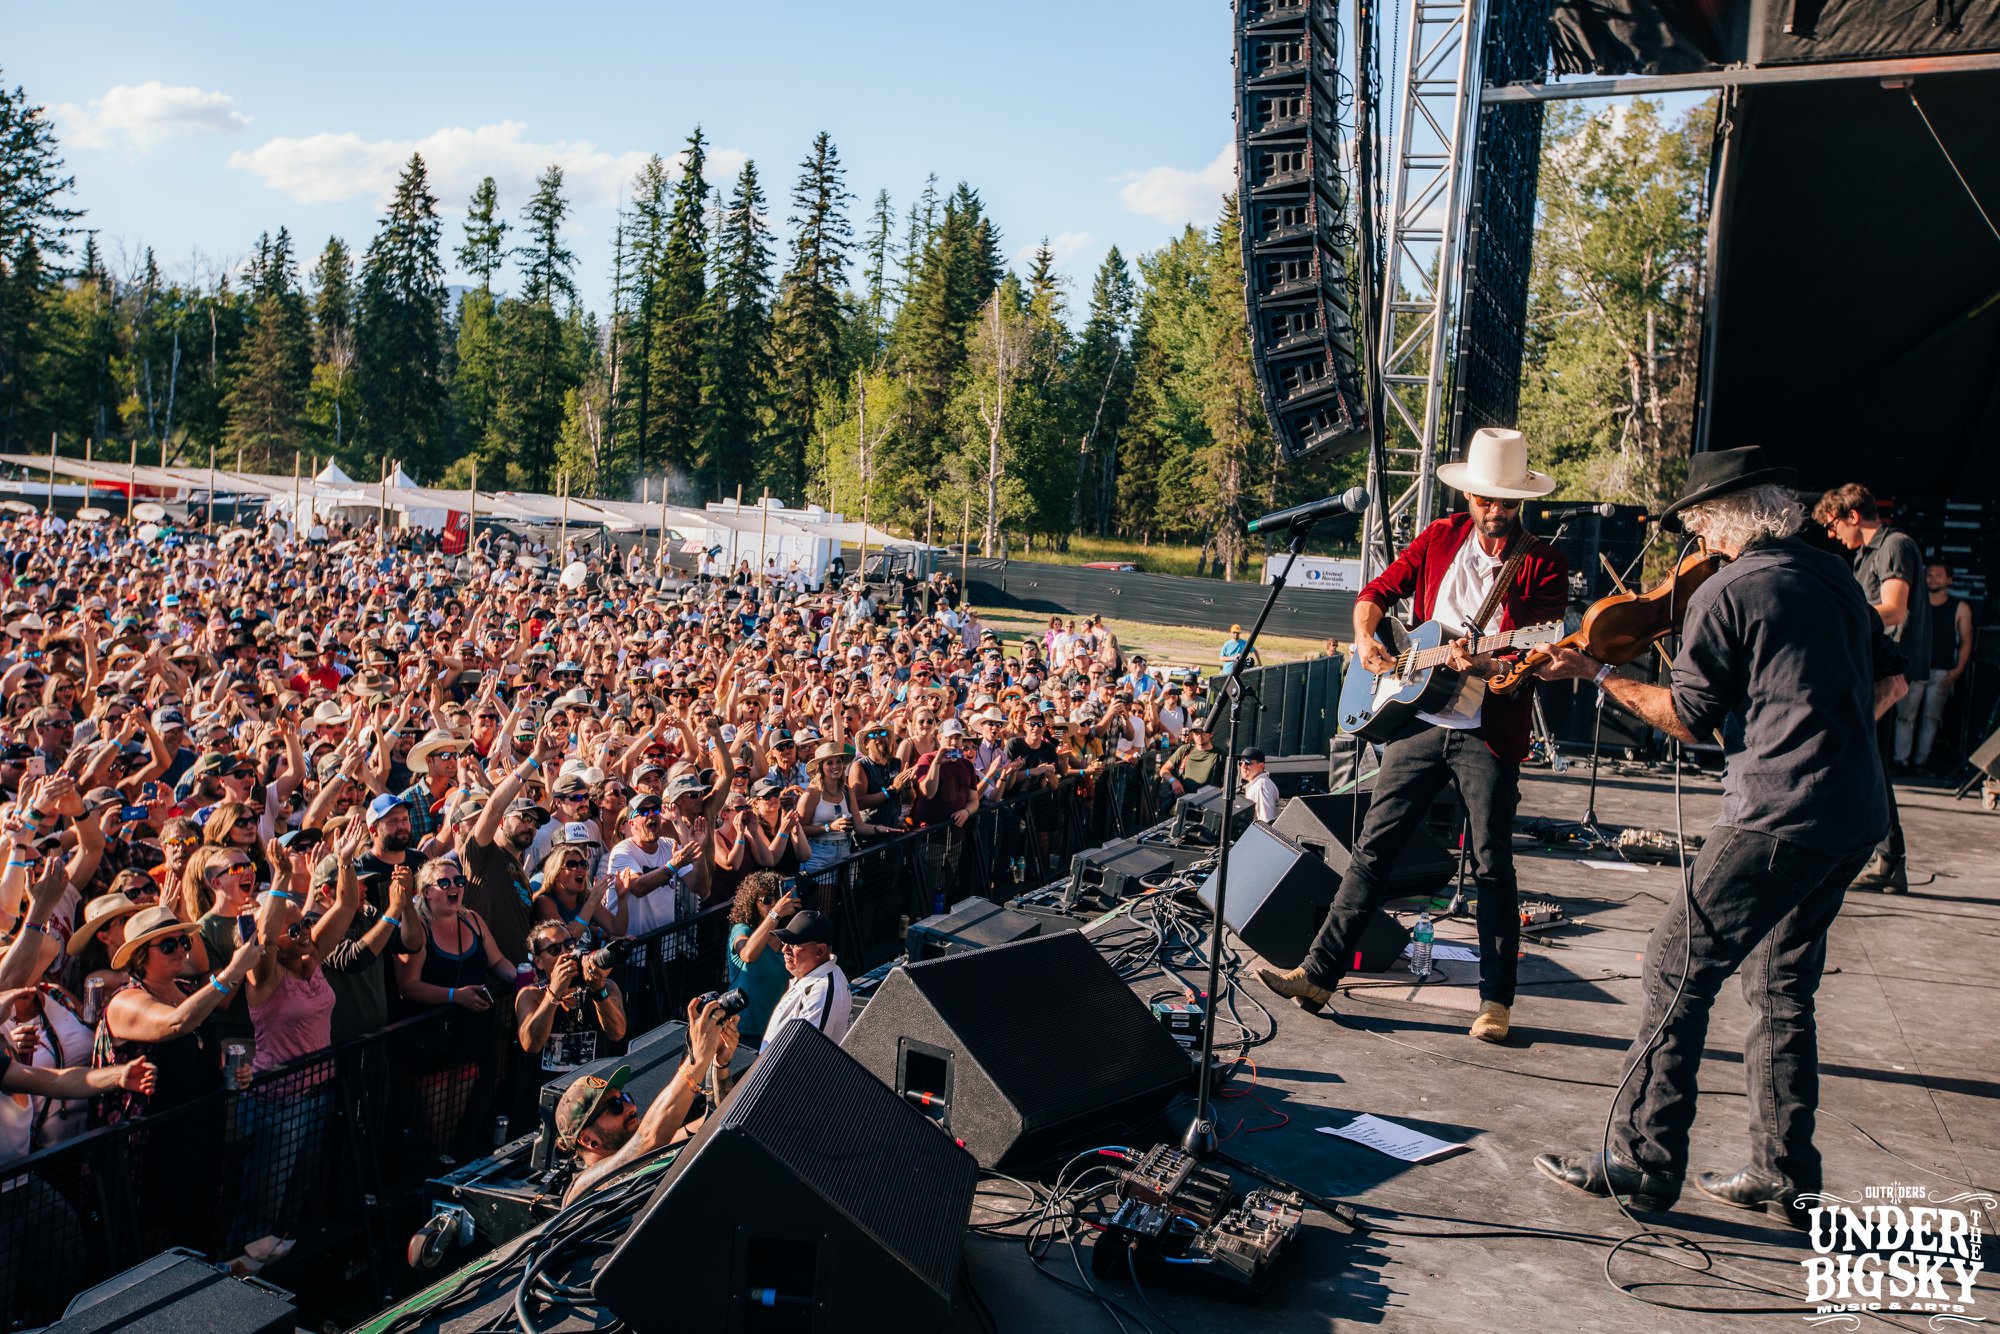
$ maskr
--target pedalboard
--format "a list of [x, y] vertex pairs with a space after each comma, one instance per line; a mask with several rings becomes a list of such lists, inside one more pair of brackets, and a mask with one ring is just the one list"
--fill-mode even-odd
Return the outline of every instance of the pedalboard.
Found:
[[1202, 1288], [1214, 1296], [1259, 1301], [1270, 1285], [1279, 1256], [1303, 1226], [1306, 1203], [1297, 1193], [1260, 1189], [1238, 1195], [1229, 1176], [1207, 1167], [1174, 1145], [1159, 1144], [1146, 1151], [1125, 1172], [1118, 1186], [1119, 1205], [1105, 1221], [1093, 1247], [1093, 1268], [1100, 1277], [1115, 1278], [1129, 1270]]
[[1535, 930], [1563, 924], [1566, 920], [1564, 909], [1560, 904], [1550, 900], [1529, 900], [1520, 904], [1521, 925], [1523, 930]]

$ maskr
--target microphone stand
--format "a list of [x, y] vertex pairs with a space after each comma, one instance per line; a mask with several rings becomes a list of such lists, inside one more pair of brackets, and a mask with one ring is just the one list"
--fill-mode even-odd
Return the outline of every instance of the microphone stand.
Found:
[[1316, 520], [1304, 519], [1293, 525], [1284, 565], [1274, 576], [1266, 599], [1250, 629], [1242, 653], [1238, 655], [1210, 707], [1206, 722], [1213, 732], [1215, 717], [1227, 703], [1228, 719], [1222, 806], [1222, 835], [1214, 877], [1215, 893], [1208, 945], [1208, 966], [1201, 1038], [1197, 1096], [1193, 1117], [1182, 1139], [1182, 1148], [1196, 1159], [1207, 1160], [1216, 1156], [1218, 1145], [1212, 1101], [1215, 1013], [1217, 1006], [1231, 852], [1234, 805], [1238, 788], [1239, 731], [1245, 690], [1242, 671], [1300, 553], [1301, 546]]

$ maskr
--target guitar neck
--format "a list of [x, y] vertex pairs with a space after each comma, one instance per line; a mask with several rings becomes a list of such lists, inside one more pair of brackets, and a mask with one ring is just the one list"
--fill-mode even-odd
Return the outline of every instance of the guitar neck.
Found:
[[[1560, 625], [1543, 624], [1474, 637], [1471, 642], [1470, 653], [1476, 655], [1546, 640], [1549, 635], [1560, 631]], [[1449, 659], [1449, 645], [1442, 645], [1435, 648], [1418, 651], [1410, 655], [1406, 671], [1415, 672], [1443, 664]]]

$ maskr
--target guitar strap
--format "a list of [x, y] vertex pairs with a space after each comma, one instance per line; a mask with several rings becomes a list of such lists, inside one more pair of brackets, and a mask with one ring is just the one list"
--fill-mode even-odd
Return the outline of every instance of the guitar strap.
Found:
[[[1510, 553], [1467, 632], [1476, 637], [1484, 633], [1484, 628], [1513, 580], [1527, 552], [1530, 540], [1525, 528], [1517, 527]], [[1477, 538], [1468, 533], [1467, 541], [1473, 541]]]

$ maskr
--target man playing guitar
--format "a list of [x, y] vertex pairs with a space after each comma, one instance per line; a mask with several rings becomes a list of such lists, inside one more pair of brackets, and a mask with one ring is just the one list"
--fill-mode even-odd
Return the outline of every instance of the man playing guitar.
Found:
[[[1316, 1012], [1329, 1000], [1384, 896], [1396, 860], [1445, 782], [1455, 783], [1466, 808], [1477, 898], [1481, 1005], [1470, 1035], [1494, 1043], [1507, 1038], [1514, 999], [1520, 922], [1512, 850], [1512, 823], [1518, 802], [1520, 761], [1528, 754], [1530, 691], [1504, 697], [1485, 695], [1484, 678], [1492, 671], [1492, 655], [1469, 656], [1462, 639], [1453, 644], [1450, 666], [1467, 675], [1463, 688], [1440, 712], [1424, 714], [1386, 745], [1366, 818], [1342, 884], [1303, 964], [1285, 973], [1261, 967], [1258, 976], [1272, 990]], [[1359, 663], [1373, 672], [1392, 671], [1396, 663], [1375, 635], [1389, 607], [1411, 597], [1415, 621], [1437, 620], [1470, 635], [1561, 619], [1568, 598], [1568, 561], [1555, 547], [1525, 532], [1519, 521], [1520, 501], [1552, 492], [1556, 480], [1528, 469], [1525, 438], [1514, 430], [1481, 429], [1473, 436], [1464, 462], [1439, 467], [1439, 480], [1465, 494], [1469, 511], [1437, 520], [1358, 595], [1352, 616]]]

